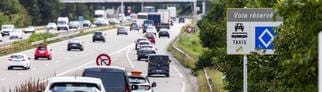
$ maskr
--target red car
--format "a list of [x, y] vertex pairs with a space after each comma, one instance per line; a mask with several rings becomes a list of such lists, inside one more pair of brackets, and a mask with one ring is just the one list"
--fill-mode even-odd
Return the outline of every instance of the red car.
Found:
[[38, 60], [38, 58], [47, 58], [49, 60], [53, 59], [52, 58], [52, 49], [51, 49], [47, 46], [39, 46], [35, 49], [34, 58], [36, 60]]
[[156, 35], [155, 37], [154, 33], [146, 33], [145, 36], [151, 43], [155, 44], [156, 40]]

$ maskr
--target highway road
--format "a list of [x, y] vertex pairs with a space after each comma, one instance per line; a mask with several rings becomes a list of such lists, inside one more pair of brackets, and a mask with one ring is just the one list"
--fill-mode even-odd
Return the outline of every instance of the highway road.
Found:
[[[51, 61], [45, 60], [33, 60], [32, 65], [30, 70], [7, 70], [8, 60], [9, 55], [0, 57], [0, 90], [6, 90], [15, 86], [25, 81], [32, 79], [38, 79], [43, 80], [46, 78], [56, 76], [79, 76], [83, 69], [87, 66], [94, 66], [96, 57], [98, 55], [101, 53], [106, 53], [110, 55], [112, 59], [112, 65], [117, 66], [125, 67], [128, 71], [135, 70], [140, 70], [147, 73], [147, 63], [143, 61], [136, 61], [136, 53], [134, 49], [134, 41], [138, 38], [143, 36], [142, 31], [139, 32], [135, 31], [129, 31], [129, 35], [116, 35], [116, 29], [104, 31], [107, 35], [107, 43], [95, 42], [96, 43], [91, 42], [92, 38], [92, 35], [87, 35], [76, 38], [81, 39], [84, 43], [84, 51], [67, 51], [67, 41], [63, 41], [55, 43], [49, 45], [53, 50], [53, 58]], [[197, 83], [195, 78], [190, 74], [190, 70], [185, 68], [178, 63], [175, 58], [171, 57], [172, 61], [170, 68], [170, 77], [150, 77], [150, 81], [154, 81], [157, 83], [157, 87], [155, 88], [155, 92], [197, 92]], [[157, 38], [156, 46], [158, 49], [157, 53], [163, 53], [168, 54], [166, 49], [170, 42], [179, 34], [179, 29], [185, 24], [175, 24], [171, 29], [170, 33], [171, 37], [170, 39], [166, 38]], [[21, 52], [26, 54], [33, 59], [34, 49]]]

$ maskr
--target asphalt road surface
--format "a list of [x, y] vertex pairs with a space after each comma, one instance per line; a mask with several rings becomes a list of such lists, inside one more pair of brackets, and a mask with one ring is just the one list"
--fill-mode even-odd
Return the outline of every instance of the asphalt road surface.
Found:
[[[106, 39], [106, 43], [98, 42], [92, 43], [92, 35], [87, 35], [75, 38], [84, 41], [84, 51], [67, 51], [67, 40], [52, 44], [48, 45], [53, 49], [53, 55], [52, 60], [49, 61], [45, 59], [43, 60], [32, 60], [31, 70], [7, 70], [8, 60], [8, 56], [0, 57], [0, 90], [7, 90], [8, 88], [12, 88], [28, 80], [35, 79], [44, 80], [47, 78], [55, 76], [79, 76], [83, 69], [87, 66], [94, 66], [96, 57], [102, 53], [106, 53], [110, 55], [112, 59], [112, 66], [118, 66], [125, 67], [128, 72], [132, 70], [140, 70], [146, 73], [147, 71], [147, 63], [143, 61], [136, 61], [136, 52], [134, 48], [134, 41], [138, 38], [143, 37], [142, 31], [139, 32], [135, 31], [129, 31], [129, 35], [116, 35], [116, 29], [108, 30], [103, 32], [107, 34]], [[150, 81], [153, 81], [157, 83], [157, 87], [153, 89], [156, 92], [197, 92], [197, 83], [195, 78], [190, 75], [190, 70], [185, 68], [178, 63], [175, 58], [171, 57], [172, 62], [170, 68], [170, 77], [150, 77]], [[165, 54], [169, 54], [166, 49], [170, 43], [179, 33], [179, 31], [184, 24], [176, 24], [171, 27], [170, 33], [171, 37], [169, 38], [158, 38], [155, 45], [158, 49], [157, 53]], [[20, 52], [26, 54], [33, 59], [34, 49], [33, 49]]]

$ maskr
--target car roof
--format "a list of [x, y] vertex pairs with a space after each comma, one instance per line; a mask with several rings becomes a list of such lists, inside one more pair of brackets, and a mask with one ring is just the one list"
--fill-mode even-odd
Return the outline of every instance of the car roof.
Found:
[[116, 66], [88, 66], [90, 67], [86, 67], [85, 70], [88, 69], [112, 69], [119, 70], [126, 71], [126, 69], [122, 67]]
[[64, 77], [55, 77], [51, 78], [48, 80], [50, 84], [51, 83], [64, 82], [77, 82], [88, 83], [92, 83], [101, 84], [102, 83], [101, 79], [97, 78], [89, 77], [72, 76], [68, 76]]
[[152, 55], [148, 55], [151, 56], [170, 56], [166, 54], [150, 54]]

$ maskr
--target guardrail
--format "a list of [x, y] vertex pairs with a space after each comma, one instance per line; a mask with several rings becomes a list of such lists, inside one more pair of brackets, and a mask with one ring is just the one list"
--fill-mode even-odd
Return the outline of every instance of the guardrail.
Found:
[[[209, 91], [209, 92], [213, 92], [214, 85], [213, 84], [212, 80], [208, 75], [207, 71], [204, 69], [203, 68], [203, 72], [204, 72], [208, 87]], [[189, 60], [194, 61], [194, 60], [191, 56], [187, 54], [182, 50], [176, 47], [175, 43], [176, 45], [176, 42], [181, 38], [178, 37], [174, 42], [172, 45], [173, 48], [182, 54], [189, 59]]]

